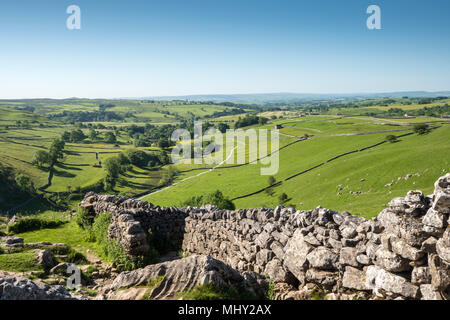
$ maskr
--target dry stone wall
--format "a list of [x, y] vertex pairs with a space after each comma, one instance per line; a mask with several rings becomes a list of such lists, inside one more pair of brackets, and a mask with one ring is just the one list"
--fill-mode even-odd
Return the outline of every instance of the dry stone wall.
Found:
[[129, 254], [141, 254], [147, 250], [147, 229], [160, 230], [169, 238], [171, 243], [188, 254], [209, 255], [240, 271], [251, 271], [268, 276], [273, 281], [293, 290], [313, 284], [329, 292], [338, 293], [352, 291], [386, 299], [444, 299], [450, 292], [450, 173], [436, 181], [434, 193], [428, 197], [419, 191], [409, 191], [405, 197], [393, 199], [377, 217], [369, 220], [344, 212], [340, 213], [320, 207], [307, 211], [297, 211], [279, 206], [275, 210], [265, 208], [230, 211], [217, 209], [211, 206], [202, 208], [160, 208], [145, 202], [113, 196], [86, 195], [81, 206], [96, 213], [111, 212], [113, 217], [109, 232], [111, 238], [117, 238]]

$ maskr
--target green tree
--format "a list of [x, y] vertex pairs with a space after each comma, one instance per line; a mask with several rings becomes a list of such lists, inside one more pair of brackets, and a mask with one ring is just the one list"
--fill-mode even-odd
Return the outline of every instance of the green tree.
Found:
[[70, 131], [64, 131], [61, 137], [63, 141], [68, 142], [70, 142], [70, 136], [71, 138]]
[[178, 172], [176, 168], [172, 166], [169, 166], [168, 169], [163, 172], [162, 177], [159, 182], [160, 187], [161, 186], [165, 186], [170, 184], [177, 173]]
[[203, 196], [193, 197], [184, 202], [183, 205], [187, 206], [191, 206], [198, 207], [209, 204], [214, 205], [221, 209], [231, 210], [235, 210], [235, 206], [233, 202], [229, 198], [225, 197], [221, 191], [217, 190], [210, 194]]
[[269, 176], [268, 181], [268, 185], [270, 186], [276, 183], [276, 180], [274, 176]]
[[105, 133], [105, 137], [104, 139], [106, 143], [116, 143], [117, 141], [117, 139], [115, 135], [114, 134], [114, 133], [108, 131], [108, 132]]
[[29, 176], [22, 174], [18, 174], [17, 176], [16, 174], [15, 180], [18, 187], [24, 192], [34, 193], [35, 191], [35, 189], [34, 184]]
[[278, 198], [280, 204], [281, 204], [285, 203], [288, 199], [288, 195], [287, 194], [283, 192]]
[[70, 141], [75, 143], [80, 142], [87, 138], [87, 137], [83, 132], [81, 129], [79, 129], [71, 131], [70, 136]]
[[115, 157], [111, 158], [108, 158], [104, 163], [104, 167], [106, 172], [106, 176], [104, 180], [104, 186], [107, 191], [113, 190], [116, 184], [120, 174], [122, 173], [122, 166], [120, 163], [119, 159]]
[[394, 135], [390, 135], [386, 136], [385, 140], [391, 143], [397, 142], [398, 141], [396, 136]]
[[413, 126], [413, 131], [419, 135], [423, 135], [428, 133], [430, 132], [430, 128], [428, 124], [417, 124]]
[[92, 141], [96, 141], [98, 138], [98, 132], [92, 128], [89, 129], [89, 133], [88, 135], [90, 140]]
[[51, 164], [51, 157], [49, 153], [43, 150], [38, 150], [34, 155], [32, 160], [32, 164], [40, 168], [41, 168], [46, 164]]
[[158, 141], [158, 147], [163, 149], [167, 148], [171, 146], [171, 142], [167, 139], [163, 138], [160, 138]]
[[226, 130], [230, 129], [230, 126], [228, 124], [224, 123], [219, 123], [218, 126], [218, 130], [222, 133], [226, 133]]
[[54, 139], [50, 147], [49, 152], [51, 163], [50, 161], [50, 166], [52, 166], [59, 160], [63, 159], [64, 155], [63, 151], [65, 146], [65, 142], [61, 139], [57, 138], [55, 139]]
[[112, 158], [107, 158], [109, 159], [105, 160], [104, 165], [105, 171], [106, 169], [107, 176], [113, 179], [117, 179], [122, 172], [122, 167], [118, 158], [114, 157]]

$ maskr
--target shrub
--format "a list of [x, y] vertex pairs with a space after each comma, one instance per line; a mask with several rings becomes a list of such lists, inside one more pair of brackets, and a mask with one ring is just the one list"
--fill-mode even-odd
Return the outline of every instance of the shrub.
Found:
[[[274, 300], [275, 298], [275, 282], [273, 280], [269, 280], [269, 287], [266, 295], [269, 300]], [[268, 275], [265, 277], [269, 279]]]
[[281, 204], [285, 203], [288, 199], [288, 195], [286, 193], [282, 193], [278, 198], [278, 199], [280, 203]]
[[429, 125], [425, 124], [416, 124], [415, 126], [414, 124], [413, 131], [416, 133], [420, 135], [423, 135], [429, 133], [430, 131]]
[[68, 246], [63, 246], [59, 247], [49, 247], [48, 250], [52, 252], [55, 256], [61, 256], [63, 255], [67, 257], [63, 259], [60, 259], [65, 262], [77, 264], [84, 264], [88, 263], [88, 261], [86, 257], [81, 253], [73, 249], [72, 247]]
[[31, 231], [46, 229], [56, 228], [68, 222], [65, 221], [44, 219], [32, 217], [27, 217], [19, 219], [15, 224], [8, 226], [8, 233], [12, 233], [17, 234], [26, 232]]
[[75, 222], [84, 230], [88, 230], [92, 225], [94, 221], [94, 216], [84, 209], [79, 209], [75, 217]]
[[396, 136], [394, 135], [390, 135], [386, 136], [385, 140], [391, 143], [394, 143], [398, 141]]
[[216, 191], [208, 195], [204, 196], [193, 197], [189, 199], [182, 204], [185, 206], [189, 206], [198, 207], [209, 204], [214, 205], [221, 209], [234, 210], [235, 210], [235, 206], [233, 202], [228, 198], [223, 195], [221, 191], [217, 190]]
[[71, 249], [68, 255], [67, 254], [66, 262], [76, 264], [86, 264], [88, 261], [86, 257], [81, 253], [75, 250]]
[[5, 252], [6, 251], [2, 248], [4, 247], [0, 247], [0, 254], [4, 254]]
[[130, 163], [139, 167], [146, 166], [149, 160], [149, 157], [147, 153], [141, 150], [134, 149], [130, 149], [125, 152], [126, 157], [129, 159]]
[[269, 176], [268, 181], [268, 185], [271, 186], [276, 183], [276, 180], [274, 176]]
[[169, 166], [167, 170], [164, 171], [162, 177], [159, 182], [160, 187], [161, 186], [165, 186], [170, 184], [177, 173], [177, 169], [175, 167], [171, 166]]
[[184, 300], [254, 300], [256, 297], [252, 293], [244, 291], [238, 292], [235, 288], [231, 287], [223, 288], [219, 288], [210, 283], [195, 287], [191, 290], [186, 292], [182, 292], [181, 295]]

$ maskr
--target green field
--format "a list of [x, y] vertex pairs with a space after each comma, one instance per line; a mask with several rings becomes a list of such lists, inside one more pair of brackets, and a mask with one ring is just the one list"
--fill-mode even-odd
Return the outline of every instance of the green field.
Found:
[[[449, 141], [448, 119], [429, 117], [399, 118], [385, 118], [357, 115], [373, 107], [333, 109], [322, 115], [305, 115], [301, 110], [265, 111], [259, 113], [271, 119], [265, 126], [254, 125], [243, 129], [273, 129], [275, 125], [280, 125], [280, 148], [307, 135], [309, 140], [295, 143], [279, 152], [279, 171], [274, 176], [277, 181], [282, 181], [297, 173], [318, 165], [335, 156], [383, 141], [388, 134], [400, 135], [411, 132], [415, 123], [428, 123], [433, 126], [442, 126], [423, 136], [413, 135], [402, 138], [395, 144], [386, 143], [370, 150], [350, 154], [284, 182], [273, 189], [273, 196], [263, 192], [234, 201], [238, 208], [258, 207], [262, 206], [273, 207], [279, 204], [278, 196], [284, 192], [290, 197], [285, 204], [294, 205], [299, 209], [308, 209], [320, 205], [339, 210], [348, 210], [355, 214], [370, 216], [376, 215], [393, 196], [399, 196], [411, 189], [423, 189], [426, 193], [431, 191], [433, 181], [444, 171], [448, 171]], [[104, 125], [98, 132], [102, 135], [114, 128], [121, 128], [134, 124], [143, 126], [147, 123], [162, 125], [193, 117], [216, 124], [222, 122], [231, 124], [243, 115], [220, 115], [211, 119], [212, 115], [230, 110], [231, 106], [173, 101], [99, 100], [68, 99], [64, 100], [0, 101], [0, 159], [3, 165], [11, 166], [16, 172], [28, 174], [37, 188], [47, 184], [50, 173], [31, 164], [34, 154], [39, 150], [48, 150], [53, 140], [68, 130], [73, 130], [75, 124], [56, 118], [51, 120], [46, 117], [65, 112], [96, 112], [100, 105], [107, 105], [106, 111], [128, 116], [120, 121], [85, 121], [85, 125]], [[261, 164], [250, 164], [237, 167], [227, 162], [220, 164], [174, 164], [177, 174], [171, 186], [157, 189], [167, 167], [157, 168], [132, 166], [120, 176], [114, 192], [130, 196], [147, 193], [144, 199], [159, 205], [180, 205], [189, 198], [218, 190], [233, 199], [259, 190], [268, 186], [268, 177], [260, 174]], [[66, 197], [74, 190], [80, 188], [85, 192], [98, 185], [106, 176], [105, 169], [96, 165], [133, 147], [125, 131], [119, 131], [116, 145], [88, 139], [81, 143], [66, 143], [64, 158], [55, 165], [51, 184], [44, 189], [49, 196]], [[222, 159], [230, 159], [231, 151], [221, 144]], [[396, 178], [410, 174], [418, 174], [412, 179], [397, 182]], [[145, 152], [158, 151], [158, 147], [137, 147]], [[246, 161], [250, 160], [251, 149], [245, 148]], [[426, 157], [438, 149], [438, 157]], [[27, 120], [26, 126], [16, 122]], [[90, 131], [84, 127], [83, 131], [87, 136]], [[447, 103], [446, 99], [432, 105]], [[384, 186], [394, 180], [392, 187]], [[38, 205], [33, 201], [31, 211]], [[75, 205], [77, 200], [69, 201]], [[242, 112], [251, 111], [244, 108]]]
[[[443, 126], [424, 136], [413, 135], [402, 138], [396, 143], [386, 143], [372, 149], [348, 155], [326, 164], [321, 167], [285, 182], [280, 186], [275, 188], [275, 195], [269, 196], [264, 192], [242, 199], [236, 200], [236, 206], [240, 208], [260, 207], [262, 206], [273, 207], [278, 204], [278, 195], [285, 191], [289, 197], [288, 203], [293, 204], [299, 209], [309, 209], [320, 205], [339, 210], [345, 210], [368, 217], [378, 214], [394, 196], [400, 196], [412, 189], [420, 189], [427, 193], [431, 193], [435, 179], [449, 170], [450, 142], [450, 126]], [[399, 130], [389, 126], [381, 125], [362, 119], [352, 119], [353, 124], [338, 125], [336, 122], [350, 121], [345, 119], [325, 121], [321, 118], [314, 120], [309, 119], [295, 123], [288, 133], [296, 135], [311, 134], [305, 127], [322, 131], [314, 133], [318, 136], [284, 149], [280, 153], [280, 171], [274, 176], [279, 182], [294, 174], [315, 166], [337, 155], [369, 146], [382, 141], [388, 133], [370, 133], [379, 130]], [[159, 205], [179, 205], [190, 197], [205, 194], [214, 189], [219, 189], [232, 199], [266, 187], [268, 177], [260, 175], [260, 165], [248, 165], [243, 167], [218, 169], [185, 181], [143, 199]], [[408, 174], [421, 174], [413, 179], [396, 182], [399, 177], [403, 177]], [[394, 134], [403, 134], [413, 131], [407, 126]], [[433, 150], [439, 150], [439, 157], [428, 157]], [[384, 186], [394, 180], [392, 188]], [[180, 181], [186, 177], [180, 174]], [[189, 190], [188, 195], [182, 190]], [[340, 135], [344, 133], [353, 135]]]

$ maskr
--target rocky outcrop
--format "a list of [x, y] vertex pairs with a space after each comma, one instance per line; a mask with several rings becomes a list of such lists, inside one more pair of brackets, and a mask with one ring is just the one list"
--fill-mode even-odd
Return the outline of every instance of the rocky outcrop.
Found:
[[210, 206], [205, 208], [159, 208], [146, 202], [111, 196], [101, 196], [91, 193], [86, 196], [80, 206], [94, 213], [113, 212], [113, 219], [109, 229], [110, 237], [118, 239], [130, 255], [145, 252], [149, 230], [161, 232], [172, 245], [188, 254], [206, 255], [222, 261], [240, 272], [252, 272], [269, 277], [273, 281], [280, 283], [279, 288], [290, 288], [293, 292], [279, 295], [292, 297], [303, 296], [299, 291], [312, 287], [332, 292], [335, 298], [340, 298], [352, 291], [359, 296], [388, 299], [413, 299], [446, 298], [450, 290], [449, 222], [450, 208], [450, 173], [436, 181], [434, 193], [428, 197], [419, 191], [409, 191], [405, 197], [394, 198], [377, 217], [369, 220], [344, 212], [340, 213], [320, 207], [313, 210], [301, 211], [279, 206], [274, 210], [265, 208], [230, 211], [218, 209]]
[[180, 260], [171, 261], [148, 266], [144, 268], [122, 273], [117, 277], [111, 285], [105, 288], [103, 298], [108, 299], [125, 299], [123, 298], [135, 299], [137, 295], [142, 295], [147, 291], [147, 298], [152, 299], [162, 299], [173, 298], [183, 292], [189, 291], [198, 286], [211, 283], [214, 287], [224, 289], [229, 288], [233, 288], [241, 293], [245, 291], [249, 292], [258, 298], [263, 298], [267, 289], [267, 283], [264, 278], [256, 274], [248, 273], [241, 273], [222, 262], [209, 256], [194, 255]]
[[26, 279], [14, 277], [8, 278], [0, 278], [0, 300], [73, 300], [82, 299], [82, 297], [77, 296], [73, 296], [61, 286], [50, 286], [40, 282], [36, 282]]

